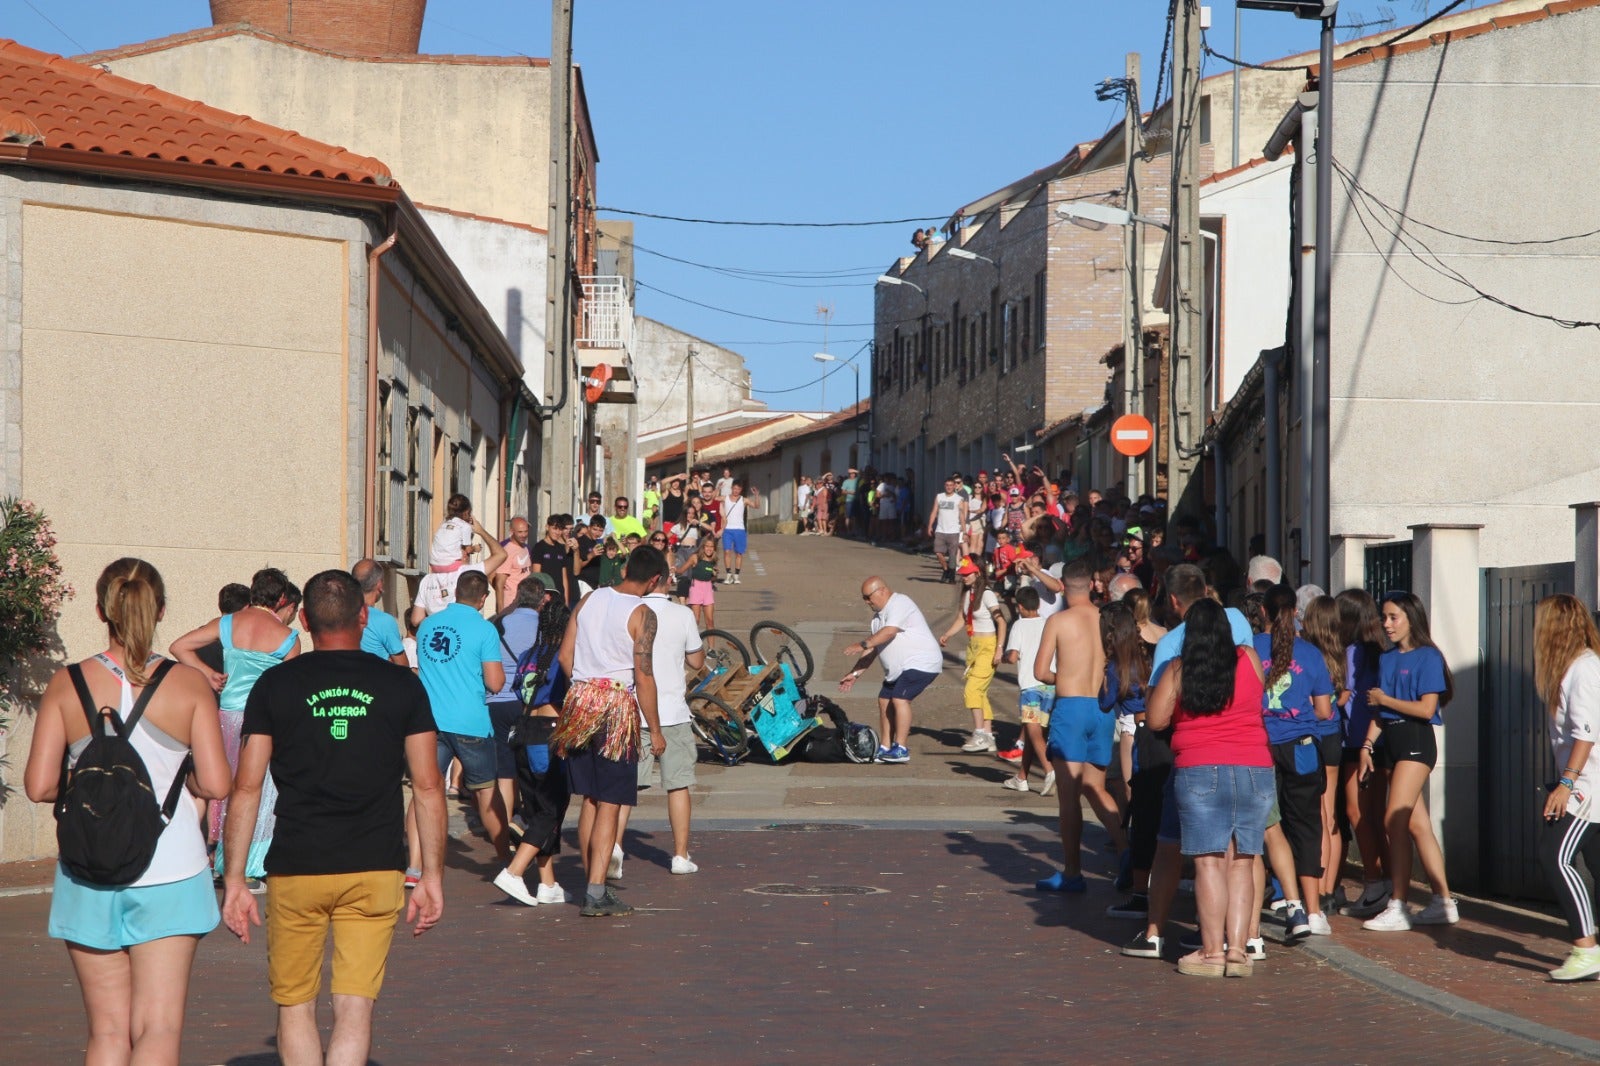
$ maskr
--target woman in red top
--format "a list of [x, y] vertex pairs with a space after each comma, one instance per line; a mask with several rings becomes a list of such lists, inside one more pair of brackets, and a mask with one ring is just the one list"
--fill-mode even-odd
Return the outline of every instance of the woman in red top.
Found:
[[1162, 673], [1146, 709], [1146, 726], [1159, 730], [1173, 723], [1174, 787], [1179, 809], [1182, 853], [1194, 857], [1202, 949], [1179, 960], [1179, 973], [1212, 977], [1248, 977], [1254, 968], [1245, 949], [1254, 896], [1254, 857], [1262, 853], [1265, 826], [1276, 788], [1262, 712], [1264, 677], [1260, 660], [1252, 648], [1235, 646], [1223, 607], [1204, 598], [1193, 605], [1185, 617], [1182, 652]]

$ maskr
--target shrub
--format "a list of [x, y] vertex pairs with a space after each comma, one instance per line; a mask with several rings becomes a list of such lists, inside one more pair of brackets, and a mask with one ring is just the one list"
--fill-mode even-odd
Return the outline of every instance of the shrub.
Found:
[[[4, 736], [10, 724], [6, 713], [24, 698], [28, 668], [61, 649], [55, 627], [64, 603], [76, 593], [62, 577], [62, 567], [55, 551], [56, 540], [48, 520], [29, 500], [0, 499], [0, 736]], [[5, 759], [0, 759], [0, 807], [12, 791], [4, 781]]]

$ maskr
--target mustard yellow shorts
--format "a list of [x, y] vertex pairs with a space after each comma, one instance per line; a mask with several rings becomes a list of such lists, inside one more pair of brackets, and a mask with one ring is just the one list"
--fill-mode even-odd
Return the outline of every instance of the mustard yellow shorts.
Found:
[[267, 933], [269, 982], [273, 1001], [281, 1006], [292, 1006], [316, 1000], [320, 989], [323, 956], [330, 926], [333, 934], [332, 993], [376, 999], [383, 983], [392, 936], [405, 899], [404, 874], [399, 871], [370, 871], [325, 875], [271, 876], [266, 879], [268, 898]]

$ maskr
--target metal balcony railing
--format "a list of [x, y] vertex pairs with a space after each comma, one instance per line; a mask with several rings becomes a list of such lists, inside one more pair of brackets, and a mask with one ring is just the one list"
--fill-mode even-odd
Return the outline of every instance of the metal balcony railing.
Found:
[[581, 277], [583, 297], [581, 327], [578, 343], [586, 347], [631, 350], [633, 314], [625, 278], [619, 275], [601, 275]]

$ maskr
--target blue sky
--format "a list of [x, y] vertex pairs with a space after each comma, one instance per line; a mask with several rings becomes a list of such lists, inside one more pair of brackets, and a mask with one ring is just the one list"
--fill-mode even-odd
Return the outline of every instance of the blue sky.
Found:
[[[1120, 118], [1119, 105], [1094, 100], [1098, 80], [1122, 73], [1125, 52], [1143, 53], [1146, 105], [1152, 99], [1169, 0], [685, 0], [576, 0], [575, 57], [581, 63], [600, 152], [599, 201], [609, 207], [709, 219], [825, 221], [938, 217], [1065, 154], [1077, 142], [1096, 139]], [[636, 231], [639, 312], [743, 353], [762, 397], [775, 407], [818, 407], [824, 331], [816, 307], [833, 305], [827, 350], [846, 358], [870, 339], [873, 278], [908, 249], [915, 223], [834, 230], [726, 227], [640, 219]], [[66, 54], [102, 49], [210, 25], [207, 0], [22, 0], [9, 6], [5, 34], [34, 47]], [[548, 54], [550, 6], [542, 0], [429, 0], [422, 45], [423, 52]], [[1315, 47], [1316, 25], [1273, 13], [1244, 12], [1243, 58], [1262, 61]], [[1415, 0], [1345, 0], [1343, 20], [1394, 15], [1402, 26], [1421, 17]], [[1232, 51], [1233, 3], [1214, 3], [1213, 47]], [[652, 252], [717, 267], [811, 275], [748, 280], [666, 259]], [[849, 402], [854, 386], [850, 372], [838, 371], [826, 382], [829, 408]], [[666, 292], [725, 310], [697, 307]]]

